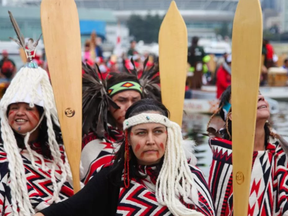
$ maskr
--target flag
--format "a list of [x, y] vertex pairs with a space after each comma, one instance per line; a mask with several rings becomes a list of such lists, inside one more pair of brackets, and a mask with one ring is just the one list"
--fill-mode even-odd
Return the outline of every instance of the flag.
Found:
[[118, 22], [116, 36], [116, 45], [113, 53], [118, 57], [121, 57], [123, 52], [122, 53], [121, 42], [122, 44], [121, 37], [121, 26]]

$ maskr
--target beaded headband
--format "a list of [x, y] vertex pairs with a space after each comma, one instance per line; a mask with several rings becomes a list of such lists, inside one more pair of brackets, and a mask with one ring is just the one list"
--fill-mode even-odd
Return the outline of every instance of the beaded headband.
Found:
[[141, 95], [142, 93], [142, 88], [140, 84], [136, 82], [132, 81], [123, 81], [125, 82], [121, 82], [116, 84], [112, 86], [108, 89], [108, 95], [111, 97], [117, 93], [122, 92], [120, 91], [131, 90], [135, 90], [139, 92]]
[[131, 117], [127, 119], [123, 122], [123, 129], [125, 130], [136, 125], [138, 125], [144, 123], [159, 123], [166, 126], [166, 127], [170, 127], [171, 125], [171, 121], [165, 116], [160, 114], [150, 113], [142, 113]]

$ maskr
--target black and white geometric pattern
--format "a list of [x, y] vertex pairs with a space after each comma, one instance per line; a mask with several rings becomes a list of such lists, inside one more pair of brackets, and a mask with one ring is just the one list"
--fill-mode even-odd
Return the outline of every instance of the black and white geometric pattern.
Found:
[[[288, 170], [287, 166], [288, 160], [287, 156], [277, 141], [272, 144], [268, 143], [265, 151], [254, 151], [250, 186], [250, 194], [247, 216], [281, 216], [285, 215], [288, 216]], [[210, 170], [209, 179], [209, 185], [214, 202], [216, 212], [216, 216], [233, 216], [233, 199], [232, 176], [232, 145], [231, 141], [217, 138], [213, 138], [210, 143], [213, 154], [213, 158]]]
[[[41, 160], [35, 156], [34, 157], [35, 163], [37, 167], [36, 171], [31, 163], [31, 157], [25, 149], [21, 151], [21, 154], [25, 170], [26, 179], [29, 198], [33, 208], [37, 211], [41, 210], [51, 205], [49, 201], [50, 201], [53, 195], [53, 190], [51, 180], [51, 169], [52, 161], [48, 159], [44, 159], [45, 165], [48, 169], [47, 171], [42, 170]], [[0, 144], [0, 216], [12, 216], [11, 200], [10, 187], [9, 188], [10, 179], [7, 156], [2, 144]], [[65, 183], [65, 185], [63, 186], [59, 195], [60, 199], [63, 200], [73, 195], [73, 190], [69, 183]], [[57, 180], [60, 179], [61, 171], [59, 167], [55, 171], [55, 176]], [[63, 147], [59, 147], [63, 157], [64, 156], [64, 151]]]
[[[143, 174], [147, 174], [146, 178], [141, 180], [131, 179], [129, 188], [122, 187], [120, 188], [118, 208], [117, 209], [117, 216], [144, 216], [148, 215], [159, 216], [167, 216], [173, 215], [166, 206], [163, 206], [158, 203], [152, 185], [154, 185], [154, 189], [157, 177], [155, 177], [154, 167], [148, 166], [142, 167]], [[180, 199], [188, 208], [194, 209], [200, 212], [204, 215], [209, 216], [215, 216], [214, 209], [212, 199], [206, 183], [203, 176], [202, 172], [198, 168], [194, 167], [190, 167], [193, 177], [196, 182], [199, 198], [199, 202], [198, 206], [190, 204], [186, 204]]]

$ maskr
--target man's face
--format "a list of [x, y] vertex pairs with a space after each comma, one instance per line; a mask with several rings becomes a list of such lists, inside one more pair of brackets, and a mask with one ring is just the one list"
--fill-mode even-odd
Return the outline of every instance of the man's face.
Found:
[[116, 120], [118, 129], [119, 128], [122, 128], [124, 119], [125, 119], [125, 115], [128, 108], [134, 103], [140, 100], [141, 100], [141, 96], [139, 92], [137, 91], [131, 90], [127, 90], [122, 92], [115, 94], [117, 95], [112, 96], [112, 100], [121, 108], [117, 109], [116, 109], [111, 106], [109, 110], [115, 120]]
[[3, 58], [8, 58], [8, 53], [4, 52], [2, 54]]
[[135, 48], [136, 44], [135, 40], [134, 42], [133, 40], [131, 43], [131, 48]]

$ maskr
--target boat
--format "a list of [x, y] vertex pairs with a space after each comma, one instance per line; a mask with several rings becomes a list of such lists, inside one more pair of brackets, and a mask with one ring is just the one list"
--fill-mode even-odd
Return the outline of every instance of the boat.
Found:
[[210, 100], [208, 99], [185, 99], [184, 102], [184, 111], [188, 113], [214, 113], [218, 108], [219, 104], [219, 100], [215, 99]]
[[231, 53], [231, 43], [224, 40], [219, 40], [216, 38], [212, 39], [200, 38], [198, 45], [203, 47], [206, 54], [212, 54], [216, 56], [216, 57], [220, 57], [221, 56], [225, 53]]

